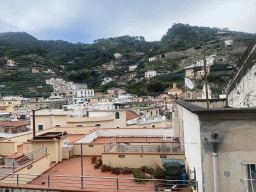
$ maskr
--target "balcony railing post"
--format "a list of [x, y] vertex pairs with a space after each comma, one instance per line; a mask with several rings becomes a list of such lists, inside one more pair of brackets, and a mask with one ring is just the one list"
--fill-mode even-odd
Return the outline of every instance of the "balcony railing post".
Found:
[[81, 189], [83, 189], [83, 175], [81, 178]]
[[118, 179], [116, 179], [117, 185], [117, 191], [119, 191], [119, 183]]
[[17, 185], [19, 185], [19, 178], [17, 173]]
[[33, 151], [31, 155], [32, 155], [32, 162], [33, 160]]
[[50, 187], [50, 175], [48, 175], [48, 187]]
[[158, 187], [156, 179], [155, 181], [155, 192], [159, 191], [158, 190]]
[[15, 162], [13, 160], [13, 173], [15, 169], [14, 164]]
[[46, 151], [46, 155], [47, 153], [47, 147], [45, 147]]

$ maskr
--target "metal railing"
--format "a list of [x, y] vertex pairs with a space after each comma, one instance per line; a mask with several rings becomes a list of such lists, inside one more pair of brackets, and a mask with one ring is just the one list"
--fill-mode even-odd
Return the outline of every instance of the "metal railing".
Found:
[[47, 154], [47, 147], [43, 147], [41, 148], [36, 150], [16, 160], [17, 162], [21, 160], [25, 160], [27, 159], [33, 162], [34, 160], [39, 158], [44, 155]]
[[[166, 138], [164, 135], [134, 135], [128, 135], [124, 136], [120, 135], [117, 135], [109, 140], [109, 141], [104, 144], [104, 152], [107, 152], [111, 150], [117, 143], [122, 142], [135, 142], [137, 138], [141, 138], [144, 139], [145, 142], [154, 142], [159, 141], [164, 142]], [[172, 139], [171, 137], [170, 139]]]
[[43, 147], [30, 153], [21, 157], [22, 158], [14, 159], [16, 160], [5, 165], [0, 167], [0, 177], [5, 176], [3, 175], [10, 174], [12, 172], [13, 172], [20, 167], [28, 163], [32, 162], [37, 159], [41, 157], [46, 154], [47, 154], [47, 147]]
[[197, 192], [198, 186], [198, 182], [193, 180], [168, 180], [148, 179], [126, 178], [101, 177], [81, 176], [52, 175], [24, 174], [12, 174], [11, 177], [6, 178], [0, 182], [3, 184], [14, 184], [18, 186], [23, 186], [23, 188], [33, 186], [40, 186], [40, 189], [49, 189], [53, 188], [69, 190], [74, 189], [79, 189], [92, 190], [97, 189], [97, 191], [144, 191], [162, 191], [166, 189], [171, 189], [172, 191], [177, 190], [181, 192], [189, 190]]
[[129, 144], [123, 143], [118, 143], [108, 151], [111, 152], [124, 152], [143, 153], [181, 153], [180, 144], [178, 143], [163, 143], [145, 144], [141, 144], [131, 143], [133, 144], [127, 143]]

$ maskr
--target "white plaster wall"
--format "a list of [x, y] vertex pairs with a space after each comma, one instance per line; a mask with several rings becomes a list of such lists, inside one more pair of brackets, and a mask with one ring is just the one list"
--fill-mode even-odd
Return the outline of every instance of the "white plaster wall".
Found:
[[100, 112], [94, 111], [89, 111], [89, 117], [96, 117], [109, 116], [113, 115], [113, 113], [109, 111], [104, 112], [98, 111]]
[[254, 65], [248, 73], [244, 76], [240, 82], [236, 87], [236, 88], [231, 91], [228, 96], [228, 105], [231, 107], [237, 108], [252, 107], [256, 107], [256, 63]]
[[[182, 108], [183, 113], [184, 139], [184, 144], [186, 161], [189, 169], [190, 175], [194, 175], [190, 172], [194, 170], [195, 167], [196, 173], [196, 179], [198, 182], [199, 192], [203, 192], [202, 181], [202, 171], [201, 152], [201, 148], [200, 129], [200, 125], [199, 120], [197, 115], [192, 113], [186, 109]], [[192, 179], [194, 178], [189, 178]]]
[[98, 133], [99, 132], [95, 131], [94, 132], [83, 138], [75, 142], [76, 143], [82, 143], [80, 142], [85, 143], [89, 143], [93, 141], [94, 139], [98, 138]]

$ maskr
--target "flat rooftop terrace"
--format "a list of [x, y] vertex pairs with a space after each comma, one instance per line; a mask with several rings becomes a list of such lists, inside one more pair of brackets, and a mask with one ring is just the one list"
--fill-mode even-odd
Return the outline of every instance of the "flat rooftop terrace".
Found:
[[[118, 180], [118, 187], [120, 191], [132, 191], [136, 192], [141, 191], [155, 191], [155, 185], [154, 181], [148, 181], [144, 183], [138, 183], [134, 181], [132, 174], [128, 175], [118, 174], [120, 175], [112, 174], [109, 172], [101, 172], [101, 169], [95, 169], [93, 164], [91, 162], [91, 157], [83, 157], [83, 183], [84, 189], [81, 189], [81, 171], [81, 157], [73, 157], [68, 160], [64, 160], [60, 163], [53, 167], [44, 174], [33, 180], [28, 186], [35, 187], [39, 189], [44, 188], [62, 191], [95, 191], [106, 192], [104, 191], [113, 192], [117, 192], [117, 178]], [[189, 192], [189, 189], [181, 189], [180, 192]], [[50, 179], [48, 180], [48, 174]], [[49, 187], [48, 187], [48, 182], [49, 180]], [[44, 185], [41, 185], [43, 181]]]
[[179, 141], [172, 140], [169, 138], [166, 139], [162, 137], [149, 137], [151, 136], [145, 137], [134, 137], [136, 136], [129, 137], [125, 137], [122, 136], [118, 137], [99, 137], [94, 140], [95, 141], [90, 142], [90, 144], [103, 144], [107, 143], [111, 141], [113, 143], [147, 143], [179, 143]]

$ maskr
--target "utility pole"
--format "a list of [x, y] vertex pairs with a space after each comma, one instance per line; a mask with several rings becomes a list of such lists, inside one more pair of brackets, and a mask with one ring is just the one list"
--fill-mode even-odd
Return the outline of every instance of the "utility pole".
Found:
[[44, 107], [46, 108], [42, 108], [33, 110], [32, 111], [33, 118], [32, 116], [33, 122], [33, 140], [35, 137], [35, 132], [36, 134], [35, 125], [35, 111], [38, 111], [42, 109], [46, 109], [49, 107]]
[[206, 64], [205, 55], [205, 45], [203, 46], [204, 56], [204, 67], [205, 77], [205, 81], [206, 95], [207, 109], [209, 109], [208, 93], [207, 76]]
[[83, 154], [82, 145], [82, 141], [81, 143], [81, 187], [83, 190]]

